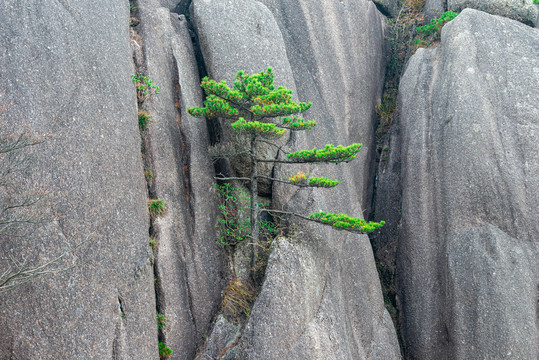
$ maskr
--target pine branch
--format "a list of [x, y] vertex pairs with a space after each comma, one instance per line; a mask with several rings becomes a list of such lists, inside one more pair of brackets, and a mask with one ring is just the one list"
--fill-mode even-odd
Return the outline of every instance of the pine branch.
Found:
[[308, 217], [293, 212], [269, 209], [260, 209], [260, 213], [264, 211], [271, 213], [276, 213], [298, 217], [305, 220], [325, 225], [329, 225], [338, 230], [344, 230], [349, 232], [363, 234], [372, 232], [386, 223], [382, 220], [380, 223], [372, 222], [366, 222], [365, 220], [358, 218], [352, 218], [345, 214], [322, 213], [322, 212], [313, 214]]

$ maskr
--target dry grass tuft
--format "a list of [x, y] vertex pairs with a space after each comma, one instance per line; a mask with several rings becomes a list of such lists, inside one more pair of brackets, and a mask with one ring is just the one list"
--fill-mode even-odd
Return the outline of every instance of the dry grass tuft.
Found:
[[222, 305], [224, 314], [232, 318], [237, 321], [241, 319], [244, 316], [249, 316], [250, 314], [252, 304], [257, 295], [247, 280], [243, 280], [236, 278], [234, 278], [225, 289], [223, 301]]

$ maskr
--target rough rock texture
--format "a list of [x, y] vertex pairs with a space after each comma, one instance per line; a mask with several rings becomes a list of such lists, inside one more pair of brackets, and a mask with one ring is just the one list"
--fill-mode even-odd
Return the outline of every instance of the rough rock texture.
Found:
[[[306, 1], [263, 1], [264, 5], [255, 2], [194, 0], [192, 10], [209, 74], [218, 78], [230, 79], [237, 68], [261, 70], [270, 64], [276, 73], [276, 84], [291, 88], [300, 100], [314, 102], [306, 118], [317, 120], [318, 125], [308, 138], [303, 135], [294, 137], [290, 145], [298, 149], [334, 143], [364, 142], [365, 148], [352, 165], [311, 167], [312, 173], [343, 180], [343, 184], [333, 190], [296, 193], [282, 187], [273, 187], [274, 206], [285, 206], [292, 196], [289, 207], [302, 212], [323, 209], [348, 212], [360, 217], [369, 203], [371, 173], [368, 165], [372, 148], [374, 109], [380, 94], [383, 77], [382, 50], [383, 29], [380, 15], [370, 0], [317, 3]], [[340, 233], [321, 226], [304, 226], [296, 240], [280, 239], [274, 246], [262, 291], [252, 311], [250, 319], [238, 347], [228, 352], [226, 358], [249, 359], [269, 358], [282, 359], [394, 359], [400, 356], [396, 337], [390, 317], [384, 308], [371, 248], [367, 237]], [[278, 178], [300, 170], [295, 168], [275, 169]]]
[[[318, 122], [314, 131], [296, 133], [295, 142], [290, 145], [294, 149], [310, 149], [314, 146], [322, 147], [329, 143], [338, 144], [362, 143], [363, 147], [352, 165], [332, 166], [320, 166], [319, 175], [346, 180], [344, 186], [349, 186], [354, 197], [350, 198], [351, 203], [357, 201], [364, 215], [369, 214], [374, 176], [374, 165], [372, 160], [374, 149], [374, 129], [375, 108], [380, 99], [384, 76], [383, 51], [383, 20], [373, 4], [368, 1], [341, 2], [329, 3], [320, 8], [311, 3], [265, 0], [264, 2], [273, 13], [282, 31], [299, 98], [314, 103], [306, 116]], [[295, 172], [293, 168], [286, 166], [283, 177]], [[324, 191], [324, 195], [333, 198], [336, 190]], [[287, 187], [295, 192], [295, 187]], [[283, 195], [283, 200], [289, 195]]]
[[401, 5], [399, 0], [372, 0], [374, 4], [375, 3], [377, 7], [384, 15], [394, 17], [398, 16], [399, 12], [401, 8]]
[[539, 354], [537, 319], [537, 301], [539, 218], [539, 92], [539, 32], [516, 21], [468, 9], [443, 28], [440, 48], [417, 51], [411, 59], [400, 85], [400, 107], [403, 140], [402, 153], [403, 216], [397, 268], [403, 339], [407, 359], [537, 359]]
[[426, 0], [423, 10], [427, 18], [431, 19], [432, 18], [436, 18], [440, 16], [445, 10], [445, 4], [446, 0]]
[[231, 323], [227, 319], [221, 315], [219, 315], [213, 326], [211, 336], [209, 336], [207, 341], [204, 345], [204, 352], [197, 356], [197, 360], [216, 359], [225, 354], [222, 354], [225, 348], [234, 346], [234, 342], [239, 334], [242, 325]]
[[158, 243], [156, 270], [158, 278], [158, 307], [161, 314], [166, 314], [167, 324], [164, 333], [167, 346], [173, 349], [173, 359], [193, 359], [197, 348], [201, 344], [221, 301], [221, 293], [226, 275], [226, 254], [215, 242], [215, 223], [217, 204], [216, 192], [212, 191], [214, 184], [214, 170], [207, 152], [209, 142], [205, 119], [192, 118], [185, 110], [190, 106], [201, 106], [202, 94], [191, 42], [185, 21], [179, 20], [179, 16], [151, 1], [141, 5], [141, 19], [140, 30], [146, 62], [146, 73], [160, 86], [161, 92], [158, 96], [151, 96], [142, 106], [150, 115], [152, 120], [145, 138], [146, 149], [153, 174], [150, 192], [153, 197], [166, 200], [167, 214], [155, 220], [154, 227]]
[[[239, 69], [251, 74], [264, 71], [269, 67], [273, 68], [276, 84], [295, 90], [294, 81], [279, 28], [274, 18], [265, 6], [259, 2], [247, 1], [222, 1], [203, 0], [193, 1], [192, 10], [193, 19], [197, 32], [207, 71], [210, 78], [218, 80], [225, 80], [232, 87], [234, 77]], [[248, 161], [232, 161], [232, 166], [239, 176], [249, 176], [249, 168]], [[257, 151], [267, 157], [276, 157], [276, 148], [264, 144], [257, 147]], [[227, 142], [231, 137], [230, 121], [225, 119], [222, 123], [222, 133], [223, 143]], [[260, 174], [271, 176], [273, 167], [271, 163], [260, 163], [257, 168]], [[259, 184], [259, 192], [268, 195], [271, 191], [271, 181], [261, 180]], [[287, 135], [279, 140], [283, 143], [288, 139]], [[243, 142], [248, 146], [248, 140]]]
[[9, 104], [0, 131], [53, 135], [36, 152], [30, 178], [50, 192], [55, 220], [37, 229], [33, 237], [0, 239], [0, 268], [5, 271], [7, 250], [42, 261], [59, 254], [65, 247], [66, 239], [74, 243], [89, 239], [72, 261], [80, 266], [19, 288], [0, 297], [0, 359], [157, 359], [157, 332], [155, 326], [155, 304], [151, 253], [148, 243], [148, 217], [136, 111], [136, 95], [130, 76], [133, 70], [128, 30], [129, 8], [126, 1], [96, 0], [90, 3], [57, 1], [39, 7], [32, 1], [0, 2], [0, 31], [3, 37], [0, 47], [0, 90], [4, 104]]
[[514, 19], [539, 28], [539, 4], [534, 4], [532, 0], [447, 0], [447, 6], [448, 10], [459, 12], [466, 8], [471, 8], [483, 11], [494, 15], [498, 15]]
[[375, 216], [375, 221], [385, 221], [386, 223], [377, 233], [371, 236], [371, 242], [376, 259], [381, 261], [386, 265], [392, 265], [395, 259], [400, 226], [401, 215], [402, 211], [401, 198], [402, 191], [400, 178], [401, 176], [401, 157], [400, 155], [402, 138], [400, 132], [398, 113], [392, 123], [390, 131], [386, 142], [383, 146], [380, 164], [379, 162], [377, 177], [375, 206], [374, 210]]

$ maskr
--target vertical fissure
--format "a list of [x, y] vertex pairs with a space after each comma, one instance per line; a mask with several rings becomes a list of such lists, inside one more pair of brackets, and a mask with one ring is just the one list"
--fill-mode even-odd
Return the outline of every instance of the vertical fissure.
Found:
[[[146, 146], [150, 141], [146, 136], [146, 126], [143, 126], [140, 119], [141, 114], [150, 117], [146, 112], [143, 106], [144, 99], [139, 98], [137, 93], [138, 122], [141, 141], [141, 155], [146, 183], [148, 200], [155, 198], [155, 191], [153, 187], [153, 180], [152, 160]], [[138, 16], [138, 0], [129, 0], [130, 10], [130, 33], [135, 73], [142, 73], [144, 64], [146, 59], [144, 51], [142, 47], [142, 39], [136, 28], [140, 24], [141, 20]], [[154, 219], [151, 215], [148, 230], [149, 244], [152, 249], [154, 259], [153, 270], [156, 314], [160, 314], [165, 311], [162, 300], [163, 294], [163, 290], [159, 275], [158, 258], [158, 242], [157, 233], [154, 227]], [[158, 342], [165, 342], [165, 335], [162, 327], [158, 327]]]

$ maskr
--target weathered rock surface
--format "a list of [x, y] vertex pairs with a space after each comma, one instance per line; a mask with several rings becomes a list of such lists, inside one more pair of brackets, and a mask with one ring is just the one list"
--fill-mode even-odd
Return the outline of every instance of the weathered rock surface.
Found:
[[399, 0], [372, 0], [374, 4], [376, 4], [377, 7], [384, 15], [394, 17], [398, 16], [401, 6]]
[[445, 0], [426, 0], [423, 10], [423, 11], [427, 17], [428, 18], [435, 18], [440, 17], [440, 16], [445, 10]]
[[398, 253], [398, 281], [402, 328], [406, 357], [412, 359], [537, 359], [539, 354], [537, 319], [537, 304], [539, 217], [539, 89], [539, 33], [534, 29], [512, 20], [468, 9], [443, 28], [441, 44], [438, 48], [418, 51], [411, 59], [401, 82], [399, 102], [403, 137], [402, 156], [402, 229]]
[[[276, 84], [295, 90], [293, 77], [287, 57], [280, 30], [273, 16], [262, 3], [250, 1], [222, 1], [202, 0], [193, 2], [192, 9], [193, 19], [197, 32], [207, 71], [210, 78], [220, 80], [226, 80], [228, 85], [232, 87], [234, 78], [238, 70], [243, 70], [248, 74], [258, 73], [272, 66]], [[231, 162], [233, 168], [239, 176], [249, 176], [249, 162], [235, 159]], [[275, 147], [261, 143], [257, 148], [257, 152], [264, 157], [275, 157], [277, 153]], [[222, 123], [222, 142], [226, 144], [231, 138], [230, 121], [225, 119]], [[260, 175], [271, 176], [273, 167], [271, 163], [260, 163], [257, 168]], [[262, 178], [259, 184], [259, 193], [268, 195], [271, 191], [271, 182]], [[287, 135], [279, 140], [283, 145], [289, 137]], [[242, 142], [248, 146], [249, 140]]]
[[167, 215], [154, 221], [154, 232], [157, 236], [158, 246], [156, 269], [158, 280], [158, 306], [160, 313], [166, 315], [167, 323], [164, 333], [166, 343], [173, 351], [173, 359], [194, 359], [197, 347], [201, 345], [221, 302], [221, 294], [226, 276], [226, 254], [216, 243], [215, 228], [217, 205], [217, 198], [214, 190], [214, 170], [207, 152], [209, 140], [205, 119], [192, 118], [185, 110], [191, 106], [202, 106], [202, 95], [196, 62], [186, 22], [166, 8], [159, 7], [157, 1], [150, 1], [140, 5], [141, 22], [140, 26], [146, 63], [146, 72], [160, 87], [161, 93], [145, 101], [142, 107], [147, 110], [152, 120], [145, 138], [145, 146], [154, 177], [151, 182], [150, 192], [153, 197], [164, 199], [167, 205]]
[[97, 0], [90, 3], [57, 1], [39, 7], [32, 1], [4, 1], [0, 3], [0, 88], [3, 104], [9, 104], [0, 131], [53, 135], [35, 153], [35, 161], [31, 170], [30, 178], [50, 192], [52, 212], [57, 214], [55, 220], [40, 227], [32, 237], [0, 239], [0, 269], [7, 269], [6, 256], [12, 248], [16, 256], [29, 256], [30, 260], [45, 261], [65, 250], [65, 240], [75, 244], [88, 238], [87, 243], [64, 265], [79, 264], [76, 268], [36, 281], [0, 296], [0, 359], [158, 359], [155, 320], [155, 304], [151, 252], [148, 245], [148, 217], [137, 121], [136, 96], [131, 77], [133, 68], [128, 29], [129, 9], [127, 1]]
[[[370, 208], [374, 175], [373, 155], [374, 151], [374, 119], [375, 109], [380, 99], [384, 75], [383, 52], [383, 21], [379, 13], [370, 1], [339, 2], [325, 4], [321, 7], [312, 3], [290, 2], [278, 0], [264, 0], [263, 3], [267, 5], [274, 15], [284, 36], [286, 51], [292, 69], [299, 99], [314, 103], [306, 116], [318, 122], [314, 131], [295, 133], [297, 141], [291, 147], [295, 149], [312, 149], [313, 146], [322, 147], [329, 143], [338, 144], [362, 143], [363, 147], [352, 165], [332, 166], [322, 166], [318, 174], [345, 180], [355, 197], [349, 199], [351, 203], [356, 201], [366, 215]], [[291, 167], [286, 167], [282, 176], [295, 173]], [[329, 197], [335, 197], [331, 190], [323, 192]], [[326, 170], [336, 169], [333, 173]]]
[[[383, 32], [381, 18], [371, 1], [313, 3], [309, 2], [263, 1], [264, 6], [258, 2], [194, 0], [192, 15], [196, 25], [208, 71], [214, 78], [230, 80], [237, 69], [260, 71], [271, 65], [276, 75], [276, 84], [291, 88], [300, 100], [314, 102], [306, 117], [317, 121], [319, 125], [308, 135], [294, 136], [290, 144], [296, 149], [319, 147], [327, 143], [344, 144], [363, 141], [365, 147], [356, 161], [349, 165], [313, 167], [311, 173], [335, 178], [344, 182], [333, 190], [298, 193], [273, 185], [273, 200], [276, 207], [287, 206], [302, 213], [322, 208], [361, 216], [370, 202], [371, 159], [374, 110], [381, 91], [383, 75], [382, 52]], [[368, 237], [341, 233], [319, 226], [305, 226], [295, 240], [280, 239], [274, 246], [262, 291], [252, 310], [250, 319], [238, 346], [227, 353], [226, 358], [249, 359], [269, 358], [290, 359], [399, 359], [399, 348], [391, 320], [384, 306]], [[275, 167], [277, 179], [299, 170], [290, 168], [281, 170]]]
[[534, 4], [532, 0], [447, 0], [447, 8], [452, 11], [459, 12], [466, 8], [471, 8], [489, 13], [489, 14], [498, 15], [511, 18], [539, 28], [539, 4]]

